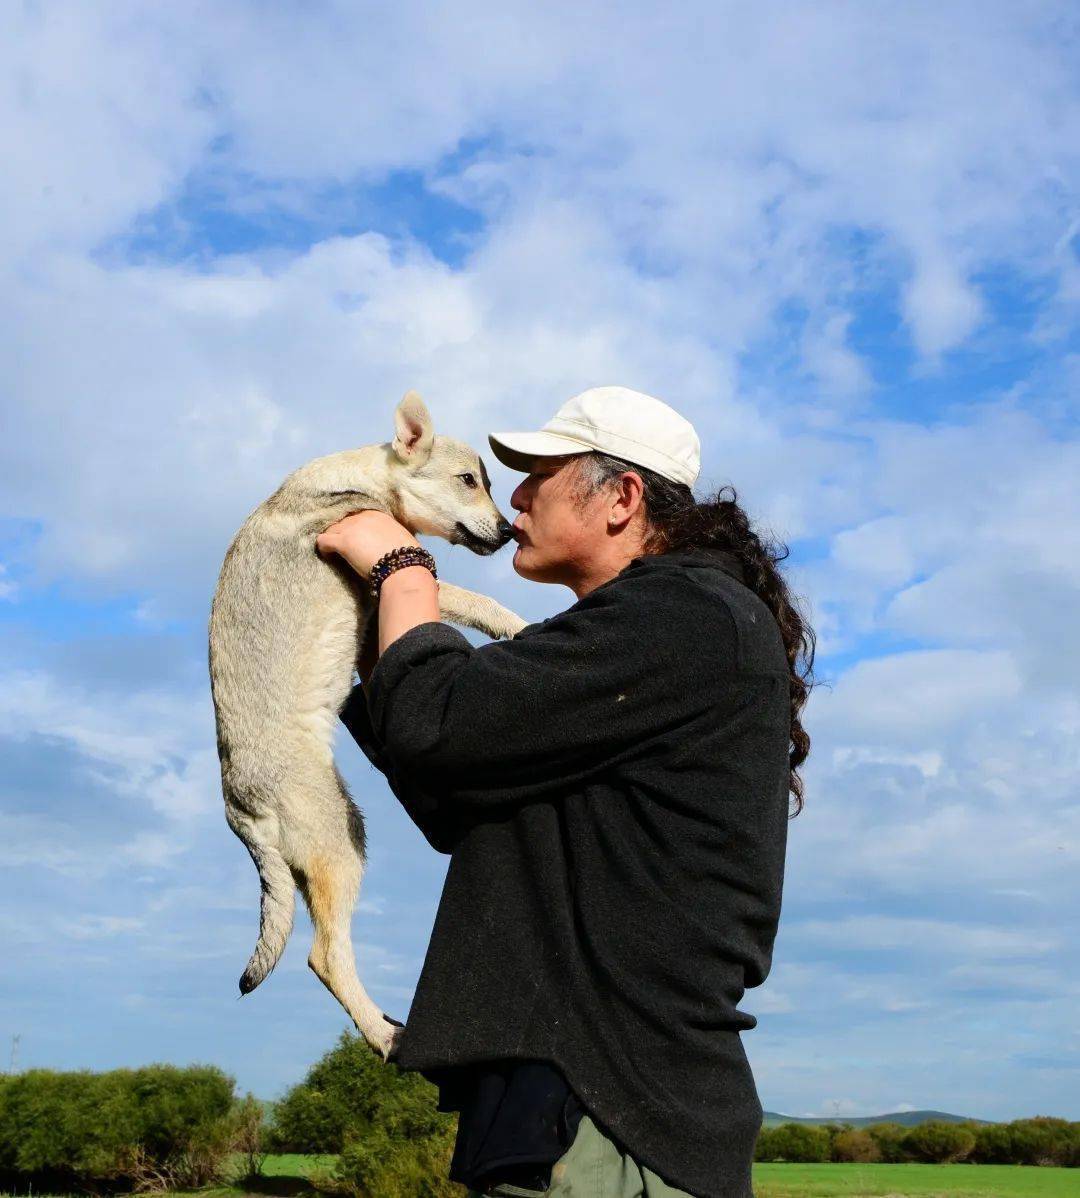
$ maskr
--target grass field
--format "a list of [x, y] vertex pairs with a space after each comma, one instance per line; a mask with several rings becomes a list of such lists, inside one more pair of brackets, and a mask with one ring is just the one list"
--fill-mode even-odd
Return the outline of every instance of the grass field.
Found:
[[[336, 1154], [270, 1154], [265, 1158], [261, 1176], [248, 1183], [238, 1181], [230, 1186], [219, 1186], [200, 1191], [177, 1194], [174, 1198], [194, 1198], [195, 1193], [201, 1198], [233, 1198], [242, 1193], [255, 1193], [273, 1198], [297, 1198], [315, 1193], [310, 1180], [316, 1172], [331, 1173], [337, 1160]], [[238, 1171], [243, 1165], [243, 1158], [237, 1156], [233, 1165]]]
[[333, 1170], [337, 1160], [336, 1154], [316, 1155], [284, 1154], [270, 1154], [266, 1158], [262, 1173], [266, 1177], [276, 1176], [308, 1178], [317, 1170]]
[[955, 1198], [1080, 1198], [1080, 1169], [1004, 1165], [866, 1164], [810, 1164], [764, 1163], [753, 1166], [753, 1184], [756, 1198], [886, 1198]]
[[[896, 1198], [1042, 1198], [1080, 1198], [1080, 1170], [1073, 1169], [1003, 1165], [861, 1164], [801, 1164], [767, 1163], [753, 1166], [753, 1182], [756, 1198]], [[334, 1156], [269, 1155], [263, 1170], [264, 1184], [259, 1184], [259, 1192], [276, 1195], [297, 1195], [315, 1169], [332, 1170], [335, 1160]]]
[[[753, 1185], [756, 1198], [1080, 1198], [1080, 1169], [1000, 1165], [842, 1164], [795, 1164], [769, 1163], [753, 1165]], [[262, 1177], [251, 1186], [220, 1187], [171, 1198], [237, 1198], [244, 1194], [288, 1198], [314, 1194], [309, 1178], [318, 1170], [331, 1171], [337, 1157], [290, 1154], [267, 1156]]]

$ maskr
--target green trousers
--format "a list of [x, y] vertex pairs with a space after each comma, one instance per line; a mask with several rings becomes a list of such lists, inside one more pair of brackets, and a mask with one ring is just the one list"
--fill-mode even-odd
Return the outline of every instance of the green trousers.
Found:
[[[647, 1167], [639, 1166], [635, 1160], [604, 1135], [587, 1114], [583, 1113], [573, 1141], [567, 1151], [552, 1166], [550, 1187], [543, 1191], [507, 1184], [497, 1185], [488, 1193], [506, 1198], [693, 1198], [687, 1192], [668, 1184]], [[480, 1191], [469, 1190], [469, 1198], [486, 1198]]]

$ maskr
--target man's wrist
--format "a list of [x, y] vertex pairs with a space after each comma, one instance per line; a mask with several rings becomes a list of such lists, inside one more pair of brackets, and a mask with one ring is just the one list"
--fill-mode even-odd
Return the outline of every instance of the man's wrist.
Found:
[[374, 599], [379, 601], [382, 584], [390, 577], [406, 568], [419, 566], [428, 570], [432, 576], [437, 578], [437, 569], [435, 560], [429, 551], [421, 546], [402, 545], [389, 550], [377, 559], [369, 572], [368, 578]]
[[387, 576], [382, 583], [380, 589], [380, 602], [387, 597], [399, 597], [406, 594], [427, 593], [432, 589], [437, 589], [437, 583], [431, 571], [426, 566], [417, 564], [401, 567]]
[[379, 647], [380, 655], [399, 637], [416, 625], [439, 620], [438, 585], [432, 573], [425, 566], [408, 566], [396, 571], [384, 580], [379, 598]]
[[365, 555], [356, 560], [350, 559], [350, 564], [364, 577], [370, 580], [371, 572], [381, 559], [389, 553], [399, 550], [422, 548], [415, 538], [403, 538], [399, 540], [388, 541], [373, 560]]

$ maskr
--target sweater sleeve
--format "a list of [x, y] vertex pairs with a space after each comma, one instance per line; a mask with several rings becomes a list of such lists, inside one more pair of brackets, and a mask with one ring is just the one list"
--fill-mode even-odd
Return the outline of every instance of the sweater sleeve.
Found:
[[[606, 585], [558, 616], [522, 630], [514, 639], [474, 648], [459, 631], [437, 621], [414, 626], [386, 649], [368, 681], [372, 725], [395, 769], [419, 785], [465, 807], [520, 802], [554, 794], [629, 755], [646, 751], [650, 743], [709, 707], [708, 672], [715, 665], [718, 639], [709, 627], [727, 627], [695, 589], [673, 588], [662, 580], [645, 578]], [[713, 647], [703, 649], [698, 641], [712, 635]]]
[[340, 718], [356, 743], [374, 767], [384, 774], [392, 791], [432, 848], [441, 853], [450, 854], [458, 838], [459, 829], [445, 805], [440, 805], [436, 798], [409, 784], [399, 774], [374, 731], [363, 686], [355, 685], [340, 713]]

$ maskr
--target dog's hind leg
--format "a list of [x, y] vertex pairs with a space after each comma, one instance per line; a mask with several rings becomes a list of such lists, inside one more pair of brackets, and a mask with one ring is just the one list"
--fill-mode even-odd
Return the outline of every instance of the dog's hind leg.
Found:
[[343, 853], [332, 856], [313, 856], [307, 863], [300, 885], [314, 925], [315, 935], [308, 965], [349, 1014], [362, 1036], [384, 1059], [388, 1059], [400, 1037], [403, 1028], [390, 1022], [370, 997], [358, 978], [351, 938], [351, 916], [363, 870], [362, 863], [355, 857], [348, 861]]

